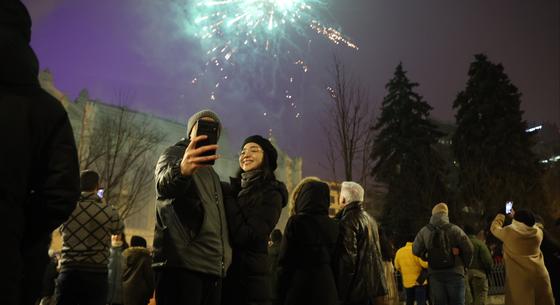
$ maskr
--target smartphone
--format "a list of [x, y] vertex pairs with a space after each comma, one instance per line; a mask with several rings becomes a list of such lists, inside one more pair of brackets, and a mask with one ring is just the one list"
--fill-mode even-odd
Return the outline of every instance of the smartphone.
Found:
[[[218, 131], [219, 127], [218, 123], [212, 121], [202, 120], [197, 120], [197, 136], [206, 135], [207, 137], [206, 139], [198, 142], [195, 148], [198, 148], [204, 146], [217, 144], [218, 136]], [[210, 156], [216, 154], [216, 150], [209, 150], [200, 155], [203, 156]], [[204, 164], [213, 165], [216, 161], [212, 160], [210, 161], [202, 163]]]
[[505, 207], [505, 213], [507, 214], [511, 214], [513, 205], [513, 202], [511, 201], [507, 201]]
[[102, 188], [101, 188], [97, 191], [97, 195], [99, 198], [103, 198], [104, 193], [104, 189]]

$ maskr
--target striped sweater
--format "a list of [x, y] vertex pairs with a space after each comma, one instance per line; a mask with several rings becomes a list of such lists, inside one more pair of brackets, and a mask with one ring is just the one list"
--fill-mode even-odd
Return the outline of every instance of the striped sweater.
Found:
[[94, 192], [87, 193], [83, 192], [79, 201], [75, 209], [67, 221], [62, 225], [61, 229], [63, 242], [61, 254], [61, 270], [78, 270], [98, 272], [106, 272], [109, 256], [109, 250], [111, 243], [111, 235], [121, 233], [124, 228], [123, 224], [115, 209], [102, 201]]

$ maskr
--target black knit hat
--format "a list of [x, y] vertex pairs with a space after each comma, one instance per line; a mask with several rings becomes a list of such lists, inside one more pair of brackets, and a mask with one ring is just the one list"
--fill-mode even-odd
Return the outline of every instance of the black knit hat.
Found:
[[515, 220], [525, 224], [526, 225], [530, 227], [534, 226], [535, 222], [536, 222], [535, 219], [534, 215], [531, 211], [527, 210], [517, 210], [519, 211], [515, 211], [514, 218]]
[[268, 160], [268, 167], [273, 173], [277, 166], [277, 159], [278, 155], [277, 151], [269, 140], [259, 135], [254, 135], [245, 139], [242, 145], [242, 149], [247, 143], [255, 143], [259, 145], [263, 150], [267, 160]]

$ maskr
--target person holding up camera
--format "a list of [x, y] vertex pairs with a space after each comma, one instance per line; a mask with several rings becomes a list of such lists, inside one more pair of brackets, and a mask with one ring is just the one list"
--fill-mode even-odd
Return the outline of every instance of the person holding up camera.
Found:
[[507, 216], [513, 218], [511, 224], [504, 226], [506, 216], [500, 211], [495, 217], [491, 225], [491, 233], [503, 243], [505, 267], [506, 271], [505, 304], [512, 305], [554, 305], [555, 301], [553, 295], [549, 274], [544, 263], [544, 259], [540, 247], [543, 237], [543, 231], [536, 223], [534, 214], [529, 210], [524, 210], [514, 211], [510, 202], [506, 210]]
[[158, 305], [211, 305], [220, 304], [222, 281], [231, 262], [231, 251], [223, 202], [229, 199], [229, 184], [221, 182], [212, 166], [219, 157], [215, 152], [218, 148], [217, 141], [220, 135], [221, 125], [217, 114], [209, 110], [202, 110], [189, 118], [187, 126], [188, 138], [182, 140], [165, 150], [157, 162], [155, 174], [157, 196], [155, 233], [153, 247], [153, 267], [155, 272], [156, 292], [156, 301]]

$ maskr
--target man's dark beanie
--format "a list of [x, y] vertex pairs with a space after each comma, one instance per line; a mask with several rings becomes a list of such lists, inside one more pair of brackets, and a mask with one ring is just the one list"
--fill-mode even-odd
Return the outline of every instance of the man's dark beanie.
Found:
[[242, 145], [242, 149], [247, 143], [255, 143], [259, 145], [263, 150], [267, 158], [268, 162], [268, 167], [273, 173], [277, 166], [277, 159], [278, 155], [277, 151], [269, 140], [259, 135], [254, 135], [245, 139]]
[[131, 247], [142, 247], [146, 248], [147, 246], [147, 242], [144, 238], [140, 236], [135, 235], [131, 237], [131, 241], [130, 243]]

